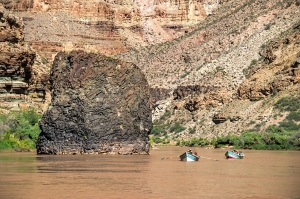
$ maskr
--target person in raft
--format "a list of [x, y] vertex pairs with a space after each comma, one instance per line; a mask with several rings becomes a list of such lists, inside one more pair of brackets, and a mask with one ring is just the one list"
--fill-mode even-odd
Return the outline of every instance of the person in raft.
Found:
[[190, 148], [187, 152], [190, 154], [194, 154], [196, 156], [198, 155], [196, 151], [193, 153], [191, 149]]

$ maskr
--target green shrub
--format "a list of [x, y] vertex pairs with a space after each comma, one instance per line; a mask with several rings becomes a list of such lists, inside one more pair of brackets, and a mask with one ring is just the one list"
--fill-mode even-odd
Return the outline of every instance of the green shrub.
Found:
[[8, 126], [8, 128], [5, 133], [1, 132], [2, 136], [4, 134], [0, 141], [0, 149], [26, 148], [36, 148], [36, 142], [41, 131], [38, 125], [38, 122], [41, 117], [41, 114], [39, 114], [33, 109], [26, 109], [28, 110], [16, 111], [12, 111], [6, 114], [0, 114], [0, 121]]
[[227, 136], [228, 138], [228, 144], [232, 146], [236, 146], [239, 145], [240, 142], [239, 137], [238, 135], [229, 135]]
[[0, 140], [0, 149], [12, 149], [12, 148], [11, 144], [9, 140]]
[[257, 130], [255, 131], [259, 131], [262, 125], [262, 123], [258, 123], [260, 124], [257, 124], [253, 127]]
[[150, 145], [153, 146], [154, 145], [154, 141], [153, 136], [147, 136], [149, 137]]
[[155, 136], [153, 136], [153, 142], [156, 143], [162, 143], [163, 141], [164, 140], [159, 137]]
[[153, 125], [152, 129], [150, 134], [156, 135], [160, 135], [161, 133], [164, 134], [166, 133], [166, 126], [164, 125]]
[[255, 121], [251, 120], [248, 124], [247, 122], [247, 126], [248, 126], [252, 125], [256, 123]]
[[220, 148], [228, 144], [228, 136], [220, 136], [222, 137], [217, 137], [215, 145], [216, 148]]
[[45, 64], [49, 63], [49, 62], [45, 57], [41, 57], [42, 63]]
[[194, 134], [196, 131], [196, 126], [192, 127], [194, 128], [190, 128], [188, 129], [190, 134]]
[[152, 138], [153, 142], [159, 144], [159, 143], [164, 144], [169, 144], [170, 142], [170, 140], [168, 139], [163, 139], [157, 136], [153, 136]]
[[169, 144], [170, 142], [170, 140], [168, 139], [164, 139], [162, 143], [165, 144]]
[[293, 120], [298, 122], [299, 120], [300, 122], [300, 111], [293, 111], [291, 112], [290, 112], [288, 116], [285, 118], [288, 119], [289, 121]]
[[288, 141], [288, 145], [291, 145], [297, 147], [299, 150], [300, 148], [300, 132], [299, 132], [295, 134], [290, 137]]
[[160, 118], [160, 120], [164, 120], [168, 119], [171, 115], [171, 112], [167, 110]]
[[265, 30], [269, 30], [271, 26], [270, 22], [269, 24], [265, 25], [265, 29], [264, 27]]
[[274, 105], [275, 108], [280, 110], [281, 111], [296, 111], [300, 109], [300, 99], [299, 95], [298, 97], [289, 96], [287, 97], [281, 98], [281, 99], [277, 101]]
[[179, 146], [184, 146], [195, 147], [199, 147], [206, 146], [210, 144], [210, 141], [206, 138], [193, 138], [190, 140], [185, 140], [177, 141], [176, 145]]
[[279, 126], [288, 131], [295, 131], [300, 130], [300, 125], [298, 125], [293, 121], [290, 121], [286, 122], [281, 122], [280, 121]]
[[180, 78], [184, 78], [188, 75], [190, 74], [187, 72], [185, 73], [184, 74], [180, 76]]
[[283, 133], [284, 131], [285, 130], [281, 127], [276, 125], [270, 125], [266, 130], [266, 132], [273, 133]]
[[173, 132], [178, 133], [184, 131], [186, 128], [180, 125], [179, 122], [175, 122], [175, 123], [172, 127], [171, 125], [170, 132]]
[[3, 140], [0, 140], [0, 149], [9, 149], [20, 148], [19, 145], [18, 141], [17, 139], [12, 137], [12, 138], [7, 139]]
[[238, 143], [238, 147], [246, 148], [247, 149], [251, 149], [253, 145], [258, 144], [259, 144], [259, 139], [257, 137], [258, 134], [257, 133], [253, 133], [247, 132], [248, 133], [243, 133], [240, 137], [240, 141]]
[[[235, 135], [231, 135], [218, 137], [211, 140], [210, 144], [217, 148], [219, 148], [227, 145], [232, 146], [235, 148], [251, 149], [264, 150], [289, 150], [293, 149], [300, 150], [300, 132], [296, 133], [297, 132], [281, 131], [274, 131], [271, 133], [264, 133], [246, 132], [239, 136]], [[187, 143], [189, 142], [184, 142]]]
[[35, 125], [41, 118], [41, 114], [39, 114], [34, 110], [36, 109], [31, 109], [33, 108], [26, 110], [25, 111], [21, 111], [20, 116], [22, 119], [23, 117], [25, 121], [27, 120], [31, 126]]
[[256, 65], [258, 61], [255, 59], [253, 59], [250, 64], [251, 66]]

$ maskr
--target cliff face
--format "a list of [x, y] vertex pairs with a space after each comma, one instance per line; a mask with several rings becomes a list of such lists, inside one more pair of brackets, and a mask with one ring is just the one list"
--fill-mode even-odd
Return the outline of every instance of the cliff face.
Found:
[[175, 89], [178, 86], [195, 85], [215, 87], [226, 90], [235, 92], [237, 88], [242, 82], [244, 77], [243, 70], [248, 67], [253, 59], [258, 59], [261, 45], [278, 36], [298, 22], [299, 18], [298, 6], [292, 0], [283, 2], [279, 0], [265, 1], [244, 0], [240, 1], [231, 1], [225, 2], [211, 15], [204, 20], [196, 25], [194, 30], [179, 38], [161, 44], [129, 51], [119, 55], [119, 57], [137, 64], [145, 73], [151, 87], [158, 87]]
[[26, 45], [24, 41], [23, 24], [20, 19], [6, 10], [0, 5], [0, 82], [0, 93], [1, 109], [5, 110], [18, 109], [29, 106], [33, 106], [39, 108], [39, 111], [43, 111], [46, 99], [46, 86], [48, 81], [47, 72], [44, 65], [39, 62], [34, 62], [40, 58], [30, 47]]
[[272, 95], [276, 95], [278, 92], [286, 90], [300, 83], [300, 23], [290, 30], [286, 35], [282, 35], [281, 38], [272, 41], [260, 51], [262, 62], [249, 67], [247, 71], [248, 78], [242, 83], [238, 90], [239, 97], [243, 99], [258, 100], [265, 98]]
[[244, 124], [246, 128], [251, 128], [246, 124], [250, 121], [260, 120], [265, 126], [260, 130], [264, 130], [267, 126], [278, 122], [280, 119], [273, 117], [278, 113], [272, 108], [274, 103], [283, 96], [298, 96], [300, 87], [299, 83], [300, 59], [300, 45], [299, 41], [300, 37], [300, 23], [299, 23], [283, 34], [279, 37], [274, 39], [260, 49], [260, 60], [255, 61], [244, 71], [246, 78], [237, 90], [237, 99], [227, 104], [216, 113], [212, 119], [216, 122], [237, 121], [236, 126], [241, 125], [241, 130]]
[[87, 53], [80, 51], [72, 51], [70, 54], [66, 53], [59, 53], [56, 57], [52, 67], [50, 79], [52, 100], [51, 105], [44, 115], [40, 122], [40, 126], [42, 130], [37, 143], [37, 152], [41, 154], [60, 154], [93, 153], [128, 154], [148, 154], [150, 147], [148, 135], [152, 127], [149, 88], [147, 81], [139, 69], [134, 64], [119, 61], [99, 54]]
[[[116, 56], [122, 59], [136, 63], [146, 75], [151, 88], [158, 91], [173, 90], [173, 97], [167, 97], [157, 102], [153, 110], [153, 119], [158, 126], [162, 125], [169, 134], [164, 138], [173, 140], [184, 139], [190, 139], [194, 137], [206, 137], [210, 138], [231, 133], [237, 134], [257, 126], [261, 127], [255, 131], [264, 131], [269, 125], [276, 124], [284, 119], [284, 117], [275, 119], [276, 112], [273, 108], [273, 104], [281, 97], [288, 95], [296, 95], [299, 90], [299, 71], [298, 66], [299, 42], [300, 2], [290, 0], [286, 1], [276, 0], [269, 1], [243, 0], [239, 1], [230, 1], [222, 2], [222, 5], [203, 21], [196, 25], [194, 30], [181, 37], [168, 42], [125, 52]], [[179, 123], [187, 129], [176, 135], [168, 130], [175, 121]]]
[[125, 1], [97, 0], [11, 0], [0, 0], [4, 4], [6, 8], [15, 11], [18, 16], [22, 18], [25, 24], [25, 39], [48, 60], [52, 60], [58, 51], [68, 51], [76, 49], [82, 49], [86, 51], [96, 52], [100, 52], [107, 55], [111, 55], [126, 51], [131, 48], [168, 41], [178, 37], [191, 30], [193, 25], [202, 20], [215, 9], [216, 9], [221, 1], [217, 0], [170, 0], [166, 1], [152, 0]]

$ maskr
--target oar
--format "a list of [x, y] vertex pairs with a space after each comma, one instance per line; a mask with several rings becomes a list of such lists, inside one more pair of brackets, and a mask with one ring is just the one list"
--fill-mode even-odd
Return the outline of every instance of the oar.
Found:
[[166, 157], [161, 158], [161, 160], [173, 158], [178, 158], [178, 156], [174, 156], [172, 157], [168, 157], [164, 158]]
[[200, 158], [211, 159], [216, 161], [220, 161], [219, 160], [211, 158], [200, 156], [199, 155]]

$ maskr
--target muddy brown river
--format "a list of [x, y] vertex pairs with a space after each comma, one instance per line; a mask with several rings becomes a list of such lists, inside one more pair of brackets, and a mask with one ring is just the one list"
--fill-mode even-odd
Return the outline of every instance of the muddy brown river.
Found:
[[0, 152], [0, 199], [87, 199], [110, 198], [114, 199], [149, 198], [187, 198], [223, 198], [238, 199], [242, 198], [267, 199], [300, 198], [300, 151], [266, 151], [244, 150], [245, 160], [226, 160], [224, 155], [226, 150], [209, 150], [197, 148], [191, 148], [202, 157], [198, 162], [181, 162], [177, 156], [189, 149], [184, 147], [162, 147], [157, 150], [152, 150], [150, 155], [121, 156], [117, 155], [71, 155], [65, 156], [45, 155], [38, 155], [34, 152], [27, 153], [11, 152]]

